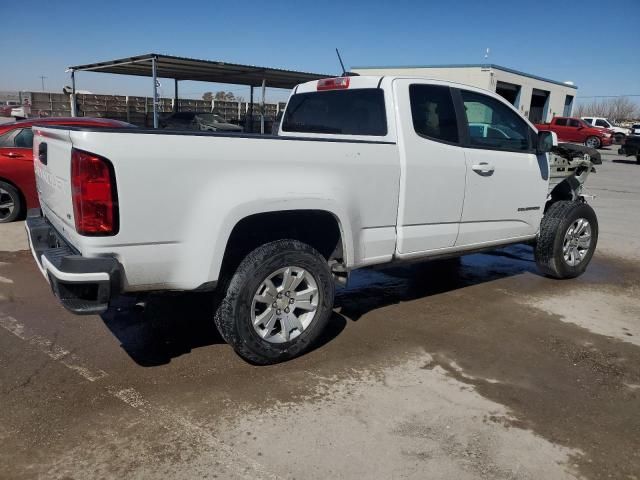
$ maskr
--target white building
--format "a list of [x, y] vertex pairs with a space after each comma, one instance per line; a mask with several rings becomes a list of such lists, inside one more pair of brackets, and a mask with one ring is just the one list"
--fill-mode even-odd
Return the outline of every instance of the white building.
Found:
[[571, 116], [577, 89], [575, 85], [547, 79], [500, 66], [491, 64], [466, 64], [462, 65], [389, 66], [367, 66], [353, 67], [352, 72], [362, 75], [398, 75], [417, 76], [457, 82], [482, 88], [496, 92], [509, 101], [534, 123], [549, 121], [554, 115]]

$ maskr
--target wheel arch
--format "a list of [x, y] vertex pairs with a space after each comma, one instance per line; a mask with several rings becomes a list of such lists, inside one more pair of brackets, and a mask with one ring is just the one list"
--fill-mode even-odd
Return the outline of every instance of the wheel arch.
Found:
[[353, 238], [350, 226], [345, 220], [346, 214], [326, 205], [318, 205], [313, 202], [297, 202], [299, 208], [291, 208], [290, 203], [285, 205], [273, 205], [269, 208], [254, 209], [243, 209], [242, 215], [230, 215], [220, 232], [211, 263], [210, 278], [217, 279], [226, 273], [235, 269], [244, 256], [260, 245], [273, 241], [286, 238], [296, 239], [308, 244], [317, 250], [330, 262], [347, 265], [353, 261]]

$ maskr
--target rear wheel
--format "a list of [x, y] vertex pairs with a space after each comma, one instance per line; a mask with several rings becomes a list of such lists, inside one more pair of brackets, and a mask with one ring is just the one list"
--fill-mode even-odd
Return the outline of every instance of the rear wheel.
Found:
[[230, 281], [215, 315], [215, 322], [222, 336], [240, 356], [255, 364], [270, 364], [290, 359], [309, 349], [325, 327], [332, 312], [334, 293], [333, 279], [326, 259], [310, 246], [296, 240], [279, 240], [258, 247], [243, 259]]
[[640, 164], [640, 155], [636, 155], [636, 163]]
[[558, 201], [550, 206], [542, 219], [540, 232], [535, 249], [535, 258], [538, 268], [546, 275], [556, 278], [573, 278], [583, 274], [592, 257], [596, 247], [598, 236], [598, 222], [594, 211], [588, 204], [577, 201]]
[[616, 143], [621, 144], [623, 143], [625, 138], [625, 134], [621, 133], [616, 133], [614, 136]]
[[0, 181], [0, 223], [8, 223], [14, 221], [20, 214], [22, 210], [22, 200], [19, 192], [13, 185]]
[[600, 148], [601, 144], [601, 142], [599, 138], [595, 136], [589, 136], [585, 141], [585, 146], [596, 149]]

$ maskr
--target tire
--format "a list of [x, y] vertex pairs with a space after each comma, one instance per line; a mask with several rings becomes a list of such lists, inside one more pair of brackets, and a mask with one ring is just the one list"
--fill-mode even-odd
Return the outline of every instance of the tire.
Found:
[[625, 143], [624, 142], [626, 136], [622, 133], [616, 133], [614, 136], [615, 142], [619, 144]]
[[639, 164], [640, 164], [640, 155], [636, 155], [636, 163]]
[[[244, 258], [231, 278], [213, 319], [221, 335], [243, 359], [255, 364], [263, 365], [281, 362], [296, 357], [309, 349], [324, 329], [332, 313], [334, 298], [334, 282], [328, 263], [315, 249], [300, 241], [286, 239], [265, 244], [255, 249]], [[299, 285], [289, 290], [285, 287], [286, 268], [290, 269], [290, 277], [294, 283], [299, 280]], [[300, 306], [305, 305], [305, 309], [295, 307], [298, 303], [293, 297], [299, 298]], [[262, 323], [254, 326], [260, 317], [265, 319]], [[309, 311], [313, 302], [315, 302], [315, 311]], [[315, 285], [316, 294], [303, 293], [313, 291]], [[293, 305], [290, 312], [286, 304]], [[279, 296], [271, 295], [277, 291]], [[268, 279], [272, 282], [269, 288]]]
[[598, 137], [594, 136], [591, 136], [587, 137], [584, 144], [588, 147], [590, 148], [599, 149], [601, 146], [601, 141]]
[[[548, 208], [541, 222], [540, 232], [535, 248], [535, 256], [536, 264], [543, 274], [557, 279], [574, 278], [584, 273], [594, 253], [597, 244], [598, 234], [598, 224], [595, 212], [588, 204], [578, 201], [557, 201]], [[588, 235], [589, 239], [588, 246], [586, 239]], [[586, 228], [584, 221], [588, 222]]]
[[0, 181], [0, 223], [8, 223], [17, 219], [21, 213], [23, 208], [23, 204], [21, 196], [18, 190], [13, 185]]

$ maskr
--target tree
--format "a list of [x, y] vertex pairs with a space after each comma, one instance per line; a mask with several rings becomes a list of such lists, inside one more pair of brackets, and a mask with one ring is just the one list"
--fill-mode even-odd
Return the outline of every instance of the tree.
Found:
[[613, 98], [595, 99], [589, 102], [580, 103], [576, 108], [575, 115], [578, 117], [592, 116], [599, 117], [604, 117], [615, 123], [621, 121], [632, 120], [640, 116], [640, 107], [627, 97], [617, 97]]
[[202, 99], [209, 102], [213, 100], [213, 93], [211, 92], [206, 92], [202, 95]]
[[235, 101], [235, 97], [233, 93], [231, 92], [218, 91], [217, 93], [216, 91], [214, 98], [215, 100], [228, 101]]

